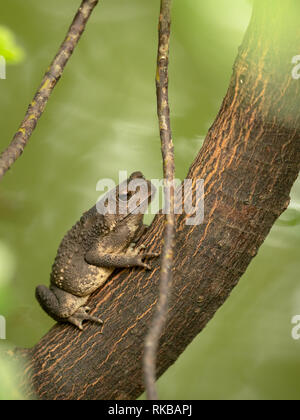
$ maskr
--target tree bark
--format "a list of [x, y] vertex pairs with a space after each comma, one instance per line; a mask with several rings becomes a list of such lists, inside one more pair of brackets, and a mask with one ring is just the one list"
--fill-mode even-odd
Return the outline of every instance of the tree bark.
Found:
[[[275, 221], [288, 206], [290, 190], [300, 170], [300, 82], [292, 78], [292, 57], [300, 53], [300, 27], [297, 21], [300, 7], [298, 0], [256, 0], [251, 21], [235, 63], [229, 88], [218, 115], [208, 134], [201, 150], [191, 166], [188, 176], [195, 181], [201, 177], [205, 182], [205, 219], [202, 225], [187, 226], [185, 213], [177, 217], [173, 283], [167, 322], [162, 334], [157, 359], [157, 373], [158, 377], [175, 361], [193, 339], [205, 326], [228, 297], [268, 234]], [[105, 286], [93, 295], [89, 304], [105, 322], [102, 335], [98, 325], [86, 324], [83, 333], [68, 325], [55, 325], [34, 348], [19, 352], [27, 360], [24, 378], [29, 379], [33, 389], [27, 395], [44, 399], [135, 399], [144, 391], [142, 365], [144, 342], [157, 301], [159, 277], [159, 261], [153, 261], [153, 270], [149, 272], [139, 269], [122, 270], [112, 276]], [[158, 214], [143, 239], [148, 250], [154, 252], [160, 250], [163, 231], [163, 217]]]

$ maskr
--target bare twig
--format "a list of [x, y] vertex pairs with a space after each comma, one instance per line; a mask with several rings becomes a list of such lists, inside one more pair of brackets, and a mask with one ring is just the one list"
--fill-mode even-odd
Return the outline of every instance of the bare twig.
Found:
[[156, 377], [156, 357], [160, 336], [166, 321], [168, 306], [168, 296], [170, 287], [172, 280], [172, 271], [173, 251], [175, 232], [174, 199], [174, 154], [172, 136], [170, 124], [170, 113], [168, 97], [168, 72], [169, 52], [171, 13], [171, 0], [161, 0], [161, 7], [159, 23], [159, 39], [156, 80], [157, 100], [157, 106], [159, 122], [164, 173], [165, 191], [164, 190], [166, 214], [163, 251], [162, 255], [160, 285], [159, 290], [159, 298], [155, 314], [148, 334], [145, 341], [144, 366], [144, 374], [147, 398], [152, 400], [157, 399], [157, 394], [155, 385]]
[[94, 8], [97, 4], [99, 0], [83, 0], [80, 7], [56, 56], [48, 69], [36, 94], [33, 100], [30, 104], [24, 119], [10, 144], [7, 148], [0, 156], [0, 180], [6, 172], [23, 152], [35, 127], [45, 108], [51, 94], [62, 74], [65, 67], [77, 44], [86, 26], [86, 24]]

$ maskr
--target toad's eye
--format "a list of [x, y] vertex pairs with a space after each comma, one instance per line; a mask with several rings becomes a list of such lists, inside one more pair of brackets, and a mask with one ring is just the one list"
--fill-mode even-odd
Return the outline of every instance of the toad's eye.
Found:
[[128, 194], [120, 194], [119, 197], [120, 200], [126, 202], [128, 198]]

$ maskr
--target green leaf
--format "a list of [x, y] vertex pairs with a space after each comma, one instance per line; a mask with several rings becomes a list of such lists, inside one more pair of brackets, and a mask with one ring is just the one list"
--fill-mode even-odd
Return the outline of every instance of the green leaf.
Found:
[[8, 63], [16, 64], [21, 62], [25, 58], [25, 53], [24, 49], [17, 44], [15, 37], [12, 31], [5, 27], [0, 26], [0, 56], [3, 56]]

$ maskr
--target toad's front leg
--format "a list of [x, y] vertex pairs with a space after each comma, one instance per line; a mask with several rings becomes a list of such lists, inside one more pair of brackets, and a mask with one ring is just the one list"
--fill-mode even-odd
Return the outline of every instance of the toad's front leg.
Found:
[[96, 249], [91, 250], [85, 255], [85, 259], [88, 264], [94, 265], [100, 267], [121, 268], [138, 267], [142, 267], [150, 270], [151, 266], [143, 261], [144, 259], [151, 258], [155, 258], [159, 256], [159, 253], [149, 253], [145, 252], [141, 254], [139, 253], [141, 249], [145, 249], [143, 245], [136, 248], [129, 247], [126, 252], [118, 253], [108, 253], [102, 252]]

